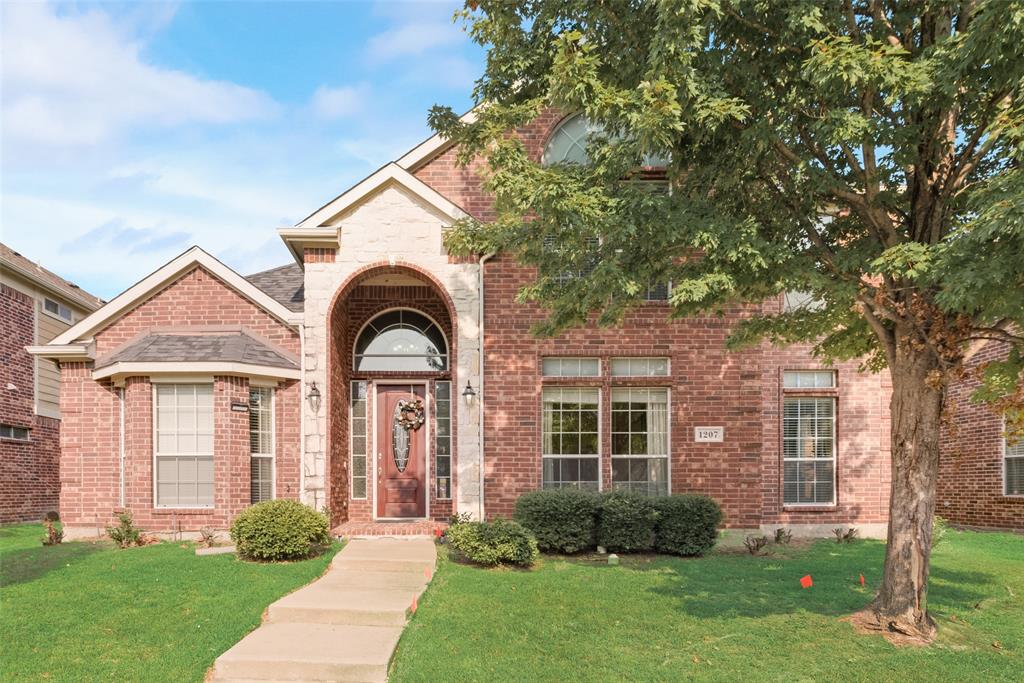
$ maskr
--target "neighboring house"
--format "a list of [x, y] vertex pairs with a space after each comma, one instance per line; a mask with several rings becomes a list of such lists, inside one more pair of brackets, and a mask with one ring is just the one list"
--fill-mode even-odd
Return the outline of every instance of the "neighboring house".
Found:
[[56, 364], [50, 359], [28, 355], [26, 346], [45, 344], [102, 305], [102, 301], [0, 243], [0, 318], [3, 322], [0, 346], [0, 523], [43, 519], [44, 514], [58, 510], [60, 483], [59, 467], [60, 453], [59, 435], [61, 415], [59, 401], [60, 378]]
[[1007, 358], [1009, 347], [1005, 343], [990, 342], [970, 360], [967, 378], [950, 389], [947, 409], [951, 417], [950, 426], [944, 427], [941, 448], [936, 514], [959, 526], [981, 529], [1007, 529], [1024, 532], [1024, 441], [1007, 438], [1004, 420], [986, 405], [972, 402], [971, 396], [981, 383], [973, 371], [986, 363]]
[[[624, 489], [646, 493], [703, 492], [722, 503], [726, 526], [744, 528], [788, 526], [803, 532], [828, 533], [834, 526], [853, 524], [866, 536], [884, 533], [889, 491], [888, 376], [859, 373], [852, 362], [824, 369], [804, 347], [726, 352], [725, 340], [734, 322], [753, 310], [780, 311], [784, 298], [715, 315], [668, 321], [667, 286], [655, 286], [619, 329], [572, 330], [556, 339], [536, 339], [528, 331], [544, 312], [514, 299], [532, 273], [505, 254], [479, 259], [449, 257], [442, 244], [444, 230], [467, 213], [487, 221], [494, 215], [475, 168], [458, 168], [451, 145], [435, 136], [361, 181], [293, 227], [278, 230], [296, 263], [244, 278], [200, 249], [191, 248], [34, 353], [61, 363], [64, 417], [61, 512], [69, 529], [94, 529], [129, 508], [143, 527], [156, 531], [193, 531], [204, 526], [225, 527], [244, 506], [269, 497], [296, 498], [329, 512], [341, 532], [423, 532], [455, 512], [488, 517], [511, 515], [517, 496], [540, 487], [576, 486], [597, 490]], [[579, 119], [548, 113], [519, 132], [536, 159], [583, 161]]]

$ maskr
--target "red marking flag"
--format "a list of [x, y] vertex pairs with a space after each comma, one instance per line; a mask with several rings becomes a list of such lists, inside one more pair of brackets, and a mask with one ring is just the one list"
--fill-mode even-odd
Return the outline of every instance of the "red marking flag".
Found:
[[417, 610], [417, 596], [414, 594], [410, 608], [411, 613], [415, 613]]
[[813, 586], [812, 576], [806, 575], [800, 579], [800, 583], [803, 588], [808, 588]]
[[865, 579], [863, 574], [860, 574], [859, 577], [859, 581], [861, 586], [865, 586]]
[[427, 580], [430, 581], [431, 577], [431, 571], [429, 567], [425, 567], [424, 570], [424, 575]]
[[442, 529], [439, 528], [435, 528], [435, 537], [437, 537], [439, 538], [443, 533]]

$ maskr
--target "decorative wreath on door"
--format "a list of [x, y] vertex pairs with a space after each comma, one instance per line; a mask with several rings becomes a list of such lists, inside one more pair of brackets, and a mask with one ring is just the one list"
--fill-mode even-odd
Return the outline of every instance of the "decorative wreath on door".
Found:
[[411, 400], [402, 399], [398, 401], [395, 413], [395, 423], [407, 431], [417, 431], [425, 422], [424, 406], [423, 401], [419, 399]]

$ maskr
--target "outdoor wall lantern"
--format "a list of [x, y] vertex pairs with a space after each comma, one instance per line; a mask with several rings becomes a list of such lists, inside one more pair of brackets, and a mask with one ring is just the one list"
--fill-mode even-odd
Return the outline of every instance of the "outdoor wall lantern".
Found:
[[464, 397], [467, 407], [471, 407], [476, 397], [477, 393], [468, 380], [466, 386], [462, 394], [463, 398]]
[[307, 397], [310, 407], [314, 414], [318, 414], [321, 404], [321, 393], [317, 386], [316, 382], [312, 382], [310, 390]]

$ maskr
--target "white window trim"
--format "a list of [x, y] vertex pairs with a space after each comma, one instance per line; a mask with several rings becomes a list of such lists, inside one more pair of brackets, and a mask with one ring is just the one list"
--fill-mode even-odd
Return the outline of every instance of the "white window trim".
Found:
[[[816, 395], [800, 393], [783, 396], [782, 427], [780, 431], [781, 441], [781, 459], [783, 466], [780, 475], [781, 482], [780, 497], [783, 508], [812, 508], [833, 507], [837, 506], [838, 483], [837, 430], [839, 404], [836, 395]], [[785, 437], [784, 433], [785, 425], [784, 405], [787, 398], [791, 398], [795, 400], [817, 400], [822, 399], [831, 400], [833, 404], [832, 435], [832, 455], [830, 459], [820, 458], [786, 458], [785, 453]], [[802, 462], [807, 460], [814, 461], [832, 461], [833, 496], [830, 502], [818, 502], [802, 503], [785, 501], [785, 462]], [[807, 389], [792, 389], [788, 391], [807, 391]]]
[[[379, 372], [377, 371], [362, 371], [357, 368], [359, 357], [369, 355], [379, 357], [387, 357], [383, 354], [357, 354], [356, 349], [357, 345], [367, 328], [376, 320], [388, 313], [397, 311], [414, 313], [427, 319], [437, 328], [445, 342], [445, 352], [437, 355], [444, 360], [445, 368], [439, 371], [409, 371], [413, 372], [450, 372], [452, 368], [451, 343], [449, 339], [449, 335], [445, 333], [445, 328], [432, 316], [418, 309], [400, 306], [394, 306], [376, 312], [362, 324], [354, 338], [351, 347], [352, 366], [350, 370], [354, 373], [362, 372], [366, 373]], [[407, 357], [428, 357], [414, 354], [409, 355], [399, 354], [390, 354], [390, 356], [398, 358]]]
[[[30, 443], [32, 440], [32, 428], [18, 425], [2, 424], [3, 427], [12, 430], [12, 436], [4, 435], [0, 436], [3, 441], [7, 441], [19, 443]], [[17, 429], [24, 430], [26, 434], [24, 438], [13, 436], [13, 430]]]
[[1024, 454], [1020, 455], [1007, 455], [1008, 441], [1006, 431], [1006, 421], [1005, 416], [1002, 419], [1001, 445], [1002, 444], [1001, 488], [1000, 490], [1002, 497], [1014, 499], [1024, 499], [1024, 493], [1018, 494], [1013, 494], [1007, 493], [1007, 467], [1009, 459], [1020, 459], [1024, 460]]
[[[214, 503], [207, 505], [164, 505], [158, 504], [158, 478], [157, 465], [159, 456], [157, 452], [158, 448], [158, 430], [157, 416], [158, 412], [157, 393], [158, 387], [164, 382], [151, 383], [151, 393], [152, 427], [151, 431], [152, 447], [152, 504], [154, 509], [165, 509], [200, 510], [215, 509], [216, 497], [216, 386], [211, 384], [212, 392], [212, 406], [213, 418], [211, 435], [214, 444], [214, 448], [210, 455], [214, 460]], [[189, 454], [175, 454], [168, 457], [189, 456]], [[208, 384], [203, 381], [195, 384]]]
[[[540, 363], [541, 376], [545, 378], [561, 378], [573, 380], [584, 379], [593, 379], [602, 377], [602, 367], [601, 358], [596, 356], [541, 356]], [[576, 375], [554, 374], [546, 374], [544, 370], [544, 362], [547, 360], [558, 360], [561, 366], [561, 362], [574, 360], [583, 361], [597, 361], [597, 369], [596, 374]], [[579, 387], [582, 388], [594, 388], [592, 387]]]
[[[349, 496], [350, 500], [370, 500], [370, 472], [371, 466], [370, 462], [369, 407], [369, 383], [365, 380], [350, 380], [349, 385], [348, 407], [349, 427], [349, 446], [348, 450], [349, 464], [348, 471]], [[363, 419], [364, 423], [364, 451], [362, 455], [364, 459], [364, 496], [354, 496], [354, 457], [359, 454], [353, 453], [353, 442], [355, 434], [352, 428], [353, 420], [353, 409], [352, 388], [353, 384], [364, 384], [364, 394], [362, 400], [365, 406]]]
[[[667, 378], [671, 376], [672, 372], [671, 358], [667, 356], [614, 356], [609, 359], [609, 376], [613, 378]], [[647, 374], [643, 375], [633, 374], [631, 367], [629, 373], [625, 374], [615, 374], [614, 369], [614, 365], [616, 361], [628, 361], [631, 366], [633, 361], [665, 361], [666, 372], [664, 374], [654, 375]], [[663, 388], [661, 387], [648, 387], [651, 388]], [[639, 388], [647, 388], [645, 387], [636, 387]]]
[[[603, 422], [602, 418], [603, 410], [603, 393], [600, 387], [572, 385], [574, 386], [548, 386], [542, 387], [540, 408], [541, 412], [540, 445], [541, 455], [540, 482], [540, 489], [544, 488], [544, 459], [590, 458], [598, 461], [598, 492], [603, 492]], [[555, 389], [595, 390], [597, 394], [597, 437], [598, 451], [596, 455], [580, 455], [544, 454], [543, 414], [544, 410], [544, 392]]]
[[[667, 460], [666, 475], [667, 495], [672, 495], [672, 422], [672, 402], [671, 391], [669, 387], [646, 386], [639, 387], [627, 386], [612, 386], [613, 395], [616, 389], [640, 389], [649, 391], [653, 390], [664, 391], [666, 396], [666, 441], [667, 451], [665, 455], [616, 455], [612, 452], [609, 453], [610, 462], [616, 458], [627, 459], [642, 459], [663, 458]], [[611, 482], [612, 490], [615, 490], [613, 478]], [[612, 434], [611, 425], [609, 425], [609, 433]], [[611, 400], [614, 402], [614, 395]]]
[[[60, 301], [44, 296], [40, 308], [43, 313], [57, 320], [69, 325], [74, 324], [74, 312], [71, 307], [61, 303]], [[50, 301], [58, 306], [58, 313], [54, 313], [46, 309], [46, 302]], [[66, 318], [58, 314], [62, 305], [68, 312], [69, 316]]]
[[[453, 468], [454, 460], [452, 451], [454, 442], [452, 430], [455, 401], [453, 389], [455, 385], [449, 380], [436, 380], [433, 385], [435, 405], [437, 400], [436, 395], [437, 384], [448, 383], [448, 413], [446, 417], [449, 431], [447, 436], [449, 453], [442, 456], [437, 451], [438, 434], [439, 430], [435, 429], [433, 444], [433, 453], [435, 462], [433, 485], [435, 499], [447, 501], [453, 500], [454, 486], [454, 477]], [[437, 482], [438, 478], [436, 462], [441, 456], [449, 459], [448, 476], [449, 483], [448, 488], [449, 495], [445, 497], [437, 495]], [[434, 416], [435, 424], [440, 414], [435, 410]]]
[[[806, 392], [811, 391], [823, 391], [834, 390], [838, 388], [838, 379], [836, 370], [828, 368], [791, 368], [782, 370], [781, 381], [782, 388], [786, 391]], [[787, 374], [803, 375], [815, 375], [819, 374], [829, 373], [831, 377], [831, 384], [827, 386], [786, 386], [785, 382]]]
[[[251, 452], [251, 436], [250, 439], [250, 458], [266, 458], [270, 460], [271, 464], [271, 500], [277, 499], [276, 486], [277, 475], [276, 460], [276, 397], [277, 391], [275, 387], [250, 384], [250, 389], [268, 390], [270, 397], [270, 436], [271, 452], [268, 454], [255, 454]], [[252, 484], [251, 479], [251, 469], [250, 472], [250, 502], [252, 495], [251, 488]]]

